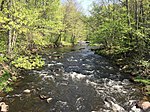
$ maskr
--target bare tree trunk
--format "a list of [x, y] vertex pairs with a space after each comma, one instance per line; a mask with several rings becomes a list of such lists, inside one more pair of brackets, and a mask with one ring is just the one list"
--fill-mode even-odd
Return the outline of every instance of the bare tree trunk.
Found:
[[126, 4], [127, 14], [127, 18], [128, 26], [132, 26], [130, 24], [130, 19], [129, 15], [130, 17], [129, 10], [129, 2], [130, 1], [126, 0]]
[[[129, 0], [126, 0], [126, 4], [127, 14], [127, 18], [128, 26], [131, 27], [130, 16], [130, 14], [129, 10], [130, 12], [129, 7]], [[132, 42], [132, 35], [130, 31], [129, 34], [130, 42]]]
[[15, 46], [16, 44], [17, 33], [16, 35], [16, 30], [14, 28], [13, 32], [12, 41], [12, 51]]
[[8, 54], [10, 54], [11, 56], [12, 50], [12, 30], [11, 28], [8, 32]]
[[[140, 3], [140, 15], [139, 22], [140, 20], [141, 24], [139, 24], [143, 26], [145, 22], [144, 14], [143, 1], [144, 0], [141, 0]], [[142, 31], [144, 34], [144, 29]]]
[[74, 33], [72, 33], [71, 42], [74, 47], [75, 41], [75, 37]]
[[[12, 49], [12, 27], [10, 25], [10, 29], [8, 31], [8, 53], [11, 57]], [[7, 8], [9, 11], [12, 5], [12, 1], [11, 0], [7, 0], [8, 6]], [[8, 18], [11, 18], [11, 16], [12, 15], [8, 14]]]
[[[139, 1], [135, 0], [135, 28], [137, 31], [139, 27], [139, 23], [138, 10], [138, 2]], [[136, 44], [137, 46], [139, 42], [138, 41], [138, 36], [134, 37], [136, 38]]]
[[55, 42], [54, 42], [57, 47], [59, 43], [59, 41], [61, 38], [61, 33], [60, 33], [57, 38]]
[[135, 26], [136, 30], [138, 30], [139, 24], [138, 11], [138, 2], [139, 1], [135, 0], [135, 20], [136, 24], [135, 22], [136, 28]]

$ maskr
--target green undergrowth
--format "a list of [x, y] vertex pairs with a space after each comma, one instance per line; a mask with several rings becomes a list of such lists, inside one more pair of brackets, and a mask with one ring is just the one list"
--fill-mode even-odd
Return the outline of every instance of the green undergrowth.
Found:
[[147, 85], [146, 88], [146, 93], [150, 95], [150, 85]]
[[15, 61], [12, 61], [12, 63], [16, 68], [29, 69], [27, 70], [35, 69], [41, 67], [45, 64], [44, 61], [43, 61], [41, 56], [37, 55], [35, 56], [18, 56], [18, 57], [13, 60]]
[[10, 86], [14, 83], [15, 80], [16, 82], [16, 77], [14, 76], [12, 77], [10, 73], [7, 71], [3, 71], [3, 73], [1, 77], [0, 78], [0, 91], [9, 92], [13, 90], [14, 89]]
[[134, 81], [137, 82], [142, 83], [146, 85], [150, 85], [150, 79], [146, 79], [138, 77], [134, 78]]
[[71, 46], [73, 45], [69, 42], [63, 41], [61, 41], [62, 45], [65, 46]]
[[[149, 94], [150, 94], [150, 60], [148, 58], [144, 58], [147, 56], [141, 56], [140, 57], [139, 52], [133, 50], [135, 49], [121, 49], [123, 50], [115, 49], [97, 49], [96, 52], [98, 54], [106, 57], [112, 61], [112, 63], [116, 64], [119, 68], [120, 71], [130, 74], [133, 78], [135, 82], [141, 83], [145, 86], [146, 90], [146, 93]], [[145, 55], [150, 55], [147, 53], [145, 53]]]
[[17, 74], [20, 69], [30, 70], [32, 69], [36, 69], [42, 67], [45, 63], [42, 59], [42, 57], [38, 55], [26, 56], [22, 55], [24, 56], [16, 56], [13, 60], [8, 58], [4, 55], [1, 55], [0, 58], [0, 93], [3, 92], [8, 92], [13, 91], [12, 84], [14, 84], [14, 83], [17, 79]]
[[[13, 90], [13, 88], [11, 86], [16, 80], [17, 79], [16, 76], [11, 74], [11, 72], [10, 67], [4, 62], [8, 61], [7, 57], [6, 57], [3, 55], [1, 55], [0, 58], [0, 92], [3, 92], [1, 91], [5, 92], [9, 92]], [[14, 72], [13, 74], [15, 74]]]
[[[12, 60], [10, 64], [10, 59], [8, 59], [4, 56], [0, 56], [0, 92], [9, 92], [13, 90], [14, 89], [10, 86], [17, 80], [17, 72], [15, 71], [20, 71], [18, 70], [23, 69], [27, 70], [36, 69], [42, 67], [45, 63], [42, 59], [42, 57], [38, 55], [26, 56], [22, 55], [24, 56], [15, 56], [17, 57], [13, 59], [13, 62]], [[7, 64], [8, 62], [9, 64]]]
[[0, 56], [0, 63], [1, 63], [8, 60], [5, 56]]

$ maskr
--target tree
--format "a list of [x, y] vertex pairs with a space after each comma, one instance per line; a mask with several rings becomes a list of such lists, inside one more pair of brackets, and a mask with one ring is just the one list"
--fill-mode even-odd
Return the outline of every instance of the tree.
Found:
[[67, 0], [69, 1], [65, 2], [64, 7], [63, 5], [64, 9], [63, 16], [64, 14], [63, 21], [64, 26], [65, 24], [64, 33], [64, 39], [62, 40], [70, 42], [74, 45], [74, 44], [77, 40], [84, 39], [86, 35], [85, 32], [86, 34], [86, 28], [84, 23], [82, 19], [83, 17], [82, 12], [79, 11], [79, 8], [77, 2], [76, 2], [72, 0]]
[[[150, 20], [148, 19], [150, 15], [149, 10], [150, 10], [149, 6], [150, 2], [147, 0], [119, 0], [119, 3], [114, 0], [103, 0], [100, 2], [95, 2], [93, 3], [93, 7], [91, 11], [91, 16], [87, 18], [87, 23], [89, 31], [89, 40], [90, 40], [94, 43], [101, 45], [103, 50], [98, 51], [102, 54], [108, 55], [112, 57], [117, 57], [116, 58], [112, 58], [118, 62], [117, 58], [118, 59], [124, 60], [118, 63], [124, 63], [128, 65], [130, 69], [130, 71], [133, 67], [136, 69], [132, 70], [132, 75], [133, 74], [135, 74], [133, 72], [139, 73], [138, 75], [142, 74], [144, 73], [147, 78], [150, 71], [146, 68], [149, 68], [149, 64], [150, 48], [150, 31], [149, 26]], [[142, 73], [139, 71], [143, 71], [143, 73]]]

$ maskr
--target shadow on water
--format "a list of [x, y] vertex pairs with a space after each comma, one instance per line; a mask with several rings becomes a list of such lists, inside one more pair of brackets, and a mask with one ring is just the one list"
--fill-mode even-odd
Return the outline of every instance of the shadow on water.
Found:
[[[10, 112], [93, 112], [129, 112], [132, 108], [135, 101], [143, 97], [141, 93], [134, 84], [129, 81], [127, 76], [119, 72], [118, 68], [113, 65], [105, 58], [101, 56], [94, 54], [85, 43], [83, 45], [72, 48], [63, 48], [45, 51], [44, 52], [48, 55], [43, 55], [43, 59], [45, 60], [45, 67], [42, 68], [42, 70], [33, 70], [23, 75], [21, 80], [16, 85], [14, 91], [6, 96], [6, 100], [9, 104], [10, 108]], [[31, 90], [31, 93], [26, 94], [22, 92], [27, 89]]]

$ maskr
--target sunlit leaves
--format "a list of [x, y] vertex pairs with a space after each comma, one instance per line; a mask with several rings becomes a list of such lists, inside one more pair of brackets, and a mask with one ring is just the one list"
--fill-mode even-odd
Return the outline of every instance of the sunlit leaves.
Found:
[[48, 44], [48, 43], [45, 38], [46, 37], [42, 36], [43, 35], [38, 32], [33, 32], [33, 40], [36, 45], [44, 46]]
[[18, 57], [13, 61], [12, 62], [13, 65], [19, 68], [28, 69], [32, 69], [36, 68], [41, 67], [44, 65], [44, 61], [41, 60], [43, 59], [39, 56], [34, 56], [36, 57], [32, 56], [28, 57], [30, 56], [20, 56]]

